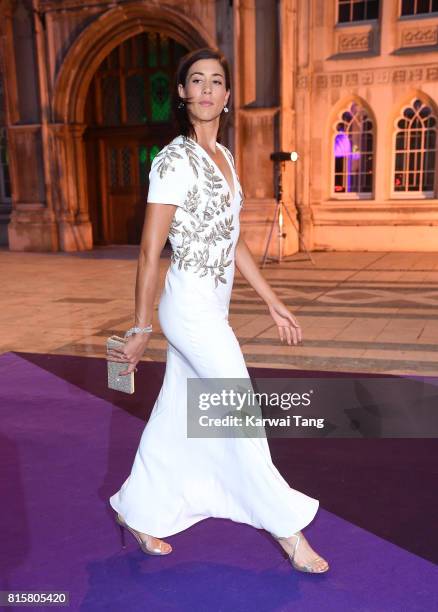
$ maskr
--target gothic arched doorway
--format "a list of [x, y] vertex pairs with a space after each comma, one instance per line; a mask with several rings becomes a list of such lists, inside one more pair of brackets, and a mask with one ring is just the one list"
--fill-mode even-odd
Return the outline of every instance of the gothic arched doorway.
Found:
[[179, 60], [188, 50], [173, 39], [156, 32], [147, 31], [126, 40], [112, 51], [102, 62], [93, 78], [88, 93], [85, 110], [85, 122], [88, 126], [84, 134], [86, 150], [89, 213], [92, 224], [94, 244], [136, 244], [140, 242], [148, 184], [148, 176], [152, 159], [156, 154], [174, 135], [171, 119], [170, 98], [171, 80]]

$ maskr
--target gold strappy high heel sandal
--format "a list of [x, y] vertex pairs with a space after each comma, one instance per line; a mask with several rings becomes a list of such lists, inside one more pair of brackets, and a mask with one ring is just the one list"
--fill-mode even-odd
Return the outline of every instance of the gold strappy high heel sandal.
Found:
[[[296, 542], [292, 554], [290, 554], [285, 551], [293, 567], [297, 570], [302, 572], [315, 573], [324, 573], [329, 570], [329, 566], [326, 560], [319, 556], [315, 557], [309, 564], [304, 565], [300, 565], [296, 563], [295, 559], [295, 555], [301, 540], [301, 535], [300, 531], [298, 534], [294, 534], [290, 537], [296, 537]], [[321, 561], [327, 564], [327, 567], [324, 569], [316, 569], [315, 564], [316, 564]], [[278, 542], [281, 539], [287, 539], [285, 538], [280, 538], [272, 534], [271, 534]]]
[[126, 547], [125, 538], [125, 534], [124, 529], [126, 529], [135, 537], [144, 553], [154, 555], [166, 555], [173, 551], [172, 549], [167, 552], [163, 552], [159, 547], [155, 548], [149, 548], [144, 540], [142, 540], [138, 532], [127, 525], [122, 517], [118, 514], [116, 514], [116, 521], [119, 525], [121, 534], [122, 546], [124, 548]]

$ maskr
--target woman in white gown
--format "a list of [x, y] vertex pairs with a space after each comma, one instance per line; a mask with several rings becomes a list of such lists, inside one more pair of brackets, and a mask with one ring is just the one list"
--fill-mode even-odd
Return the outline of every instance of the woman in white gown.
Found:
[[266, 303], [279, 332], [280, 339], [291, 345], [302, 340], [299, 323], [263, 278], [239, 232], [239, 217], [243, 196], [230, 151], [215, 140], [225, 120], [230, 92], [230, 76], [228, 64], [220, 52], [206, 47], [187, 54], [179, 63], [173, 97], [181, 133], [158, 153], [152, 163], [147, 205], [137, 272], [135, 322], [123, 351], [108, 350], [107, 359], [127, 363], [125, 374], [133, 371], [147, 347], [158, 281], [160, 253], [168, 236], [172, 247], [172, 255], [159, 305], [160, 325], [168, 341], [166, 369], [163, 384], [141, 439], [130, 474], [121, 487], [110, 499], [123, 535], [126, 528], [135, 536], [144, 552], [167, 555], [173, 548], [160, 538], [175, 534], [208, 517], [226, 518], [269, 531], [279, 542], [297, 569], [319, 573], [327, 571], [328, 563], [314, 552], [300, 530], [312, 521], [318, 509], [318, 501], [289, 487], [272, 462], [266, 438], [187, 438], [187, 378], [249, 378], [240, 346], [227, 319], [235, 265]]

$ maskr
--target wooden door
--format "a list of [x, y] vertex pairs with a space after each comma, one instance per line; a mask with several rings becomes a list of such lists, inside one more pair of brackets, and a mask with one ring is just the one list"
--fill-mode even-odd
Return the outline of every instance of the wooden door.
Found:
[[105, 142], [106, 177], [107, 187], [106, 191], [107, 197], [107, 240], [113, 244], [139, 243], [141, 228], [141, 221], [139, 217], [139, 199], [137, 191], [138, 181], [135, 159], [136, 153], [134, 143], [115, 143]]
[[171, 83], [180, 58], [188, 51], [176, 41], [157, 32], [150, 31], [129, 38], [111, 52], [102, 62], [91, 82], [85, 110], [85, 119], [88, 126], [84, 136], [86, 144], [89, 212], [93, 227], [94, 244], [138, 244], [141, 238], [147, 193], [150, 164], [156, 153], [176, 135], [171, 119]]
[[115, 244], [139, 244], [143, 226], [148, 187], [148, 177], [152, 159], [161, 147], [154, 143], [131, 140], [122, 142], [118, 141], [103, 141], [103, 147], [106, 170], [105, 174], [106, 184], [103, 191], [106, 195], [107, 200], [106, 205], [107, 216], [106, 225], [106, 238], [108, 243]]

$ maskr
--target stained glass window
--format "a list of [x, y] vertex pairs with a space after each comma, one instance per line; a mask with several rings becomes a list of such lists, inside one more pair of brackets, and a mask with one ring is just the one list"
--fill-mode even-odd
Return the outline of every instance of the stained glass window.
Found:
[[368, 20], [374, 20], [378, 18], [379, 12], [379, 0], [338, 0], [338, 23], [344, 23]]
[[151, 118], [153, 122], [160, 121], [170, 121], [170, 112], [169, 81], [169, 76], [162, 72], [157, 72], [150, 77], [151, 107]]
[[148, 39], [148, 55], [147, 53], [148, 61], [148, 66], [152, 68], [157, 67], [158, 57], [158, 50], [157, 52], [158, 44], [158, 38], [155, 33], [151, 33]]
[[133, 48], [133, 65], [139, 68], [143, 68], [145, 63], [144, 42], [144, 38], [141, 36], [136, 36], [131, 39]]
[[188, 51], [174, 40], [155, 32], [146, 32], [126, 40], [111, 52], [109, 56], [103, 61], [95, 77], [94, 90], [96, 90], [94, 115], [98, 124], [109, 126], [128, 125], [145, 125], [152, 123], [169, 122], [171, 113], [170, 98], [170, 85], [175, 66], [181, 56]]
[[334, 146], [334, 184], [333, 189], [335, 194], [371, 194], [373, 189], [373, 173], [374, 169], [373, 150], [373, 124], [366, 109], [356, 102], [352, 102], [347, 109], [341, 113], [335, 125]]
[[146, 98], [145, 81], [141, 74], [136, 73], [129, 76], [125, 79], [126, 93], [126, 109], [127, 123], [132, 124], [147, 123], [146, 108]]
[[429, 13], [438, 12], [438, 0], [402, 0], [401, 7], [401, 15], [404, 16], [421, 14], [425, 14]]
[[161, 54], [160, 52], [161, 57], [160, 58], [160, 62], [162, 66], [165, 66], [169, 64], [169, 39], [167, 38], [163, 38], [161, 42], [160, 49]]
[[435, 185], [436, 148], [436, 118], [430, 106], [417, 98], [408, 106], [404, 108], [396, 123], [395, 145], [394, 180], [394, 191], [398, 193], [415, 192], [433, 196]]
[[160, 150], [160, 149], [157, 145], [153, 145], [150, 150], [150, 163], [151, 165], [153, 160]]
[[121, 110], [120, 87], [120, 83], [117, 76], [108, 75], [102, 78], [101, 85], [102, 90], [103, 122], [106, 125], [121, 125]]

